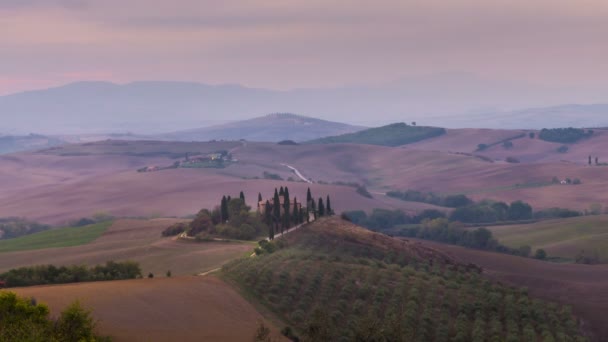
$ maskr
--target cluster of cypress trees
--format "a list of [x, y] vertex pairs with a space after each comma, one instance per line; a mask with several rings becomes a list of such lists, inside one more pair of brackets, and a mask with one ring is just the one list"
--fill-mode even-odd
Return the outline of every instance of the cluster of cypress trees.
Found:
[[[292, 203], [288, 187], [280, 187], [280, 189], [275, 189], [274, 195], [272, 201], [267, 200], [264, 207], [265, 209], [263, 215], [264, 221], [269, 227], [269, 240], [274, 239], [276, 233], [282, 234], [287, 231], [292, 227], [311, 220], [311, 215], [313, 216], [313, 220], [319, 217], [333, 214], [329, 197], [327, 195], [326, 204], [323, 203], [323, 199], [319, 198], [318, 210], [315, 202], [311, 194], [310, 187], [307, 191], [307, 201], [305, 206], [298, 202], [295, 196]], [[259, 202], [263, 201], [260, 193], [258, 196]], [[281, 204], [281, 198], [283, 199]]]

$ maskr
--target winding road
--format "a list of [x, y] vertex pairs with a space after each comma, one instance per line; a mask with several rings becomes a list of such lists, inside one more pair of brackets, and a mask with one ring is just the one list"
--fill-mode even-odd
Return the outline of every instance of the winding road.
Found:
[[281, 165], [286, 167], [290, 169], [301, 179], [306, 182], [310, 184], [313, 184], [313, 182], [302, 175], [299, 170], [292, 166], [284, 163], [281, 163]]

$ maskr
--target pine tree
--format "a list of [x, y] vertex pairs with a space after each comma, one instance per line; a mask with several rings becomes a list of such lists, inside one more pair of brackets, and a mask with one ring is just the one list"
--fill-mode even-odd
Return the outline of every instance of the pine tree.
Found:
[[318, 211], [319, 217], [321, 217], [325, 216], [325, 207], [323, 203], [323, 199], [321, 198], [319, 198], [318, 207]]
[[333, 214], [333, 209], [331, 208], [331, 204], [329, 195], [327, 195], [326, 204], [326, 211], [328, 216], [334, 215]]
[[224, 197], [223, 195], [221, 202], [220, 209], [221, 219], [222, 223], [225, 223], [228, 219], [228, 200], [225, 195]]
[[244, 204], [245, 202], [245, 196], [243, 191], [241, 191], [240, 194], [240, 198], [243, 202]]

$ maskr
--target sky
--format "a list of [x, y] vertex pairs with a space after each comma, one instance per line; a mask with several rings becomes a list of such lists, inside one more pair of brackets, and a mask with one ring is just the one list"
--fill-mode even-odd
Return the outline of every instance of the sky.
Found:
[[101, 80], [122, 83], [140, 80], [162, 80], [191, 81], [215, 84], [231, 83], [275, 89], [284, 89], [382, 83], [408, 76], [448, 72], [470, 72], [486, 77], [554, 86], [587, 86], [606, 85], [608, 77], [608, 2], [604, 0], [415, 0], [250, 0], [244, 1], [188, 0], [0, 0], [0, 95], [85, 80]]

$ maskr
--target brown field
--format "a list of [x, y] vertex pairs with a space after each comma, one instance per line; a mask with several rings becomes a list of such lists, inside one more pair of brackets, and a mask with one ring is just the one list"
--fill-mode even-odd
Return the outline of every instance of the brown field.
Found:
[[605, 314], [608, 303], [608, 265], [598, 265], [594, 266], [571, 264], [557, 264], [503, 254], [467, 249], [462, 247], [425, 241], [415, 240], [422, 245], [436, 249], [461, 262], [477, 264], [483, 268], [485, 274], [501, 282], [522, 287], [527, 287], [532, 295], [566, 304], [571, 305], [575, 314], [582, 318], [588, 324], [587, 328], [597, 335], [598, 341], [606, 341], [608, 337], [608, 319]]
[[[103, 335], [112, 337], [116, 342], [125, 341], [248, 341], [252, 340], [259, 323], [263, 321], [262, 315], [235, 291], [221, 280], [211, 276], [200, 277], [186, 276], [174, 278], [162, 278], [74, 284], [10, 289], [19, 295], [36, 298], [39, 303], [45, 303], [50, 306], [52, 314], [56, 314], [72, 302], [77, 299], [85, 306], [92, 309], [94, 316], [98, 321], [98, 332]], [[274, 336], [279, 339], [280, 333], [266, 321], [267, 326], [272, 327]]]
[[[514, 141], [515, 147], [507, 152], [525, 162], [515, 164], [481, 159], [472, 155], [458, 154], [459, 150], [469, 152], [472, 140], [495, 141], [516, 135], [524, 131], [469, 130], [451, 130], [444, 136], [397, 148], [366, 145], [340, 144], [284, 146], [268, 143], [228, 142], [204, 143], [182, 143], [143, 141], [108, 141], [67, 146], [34, 153], [17, 154], [0, 157], [0, 181], [4, 186], [0, 198], [0, 216], [21, 216], [48, 223], [59, 224], [98, 212], [107, 212], [120, 217], [154, 217], [181, 216], [193, 214], [203, 207], [214, 207], [223, 194], [237, 195], [243, 189], [247, 198], [255, 198], [260, 191], [264, 197], [270, 196], [273, 188], [288, 184], [292, 193], [302, 200], [309, 185], [305, 183], [257, 179], [266, 171], [298, 179], [283, 163], [294, 166], [307, 177], [324, 182], [355, 182], [367, 185], [376, 198], [370, 199], [358, 195], [352, 187], [315, 184], [311, 186], [315, 197], [331, 195], [336, 211], [381, 207], [414, 212], [433, 207], [425, 204], [399, 201], [382, 195], [385, 191], [411, 189], [441, 193], [465, 193], [476, 199], [488, 198], [505, 201], [524, 200], [539, 209], [559, 206], [585, 211], [592, 203], [608, 204], [608, 167], [587, 167], [584, 162], [588, 153], [599, 152], [608, 140], [608, 132], [599, 130], [594, 137], [572, 145], [566, 154], [550, 152], [557, 147], [537, 139], [522, 138]], [[239, 162], [224, 169], [176, 169], [137, 174], [136, 169], [148, 165], [171, 165], [180, 154], [200, 152], [207, 153], [228, 148]], [[576, 186], [547, 185], [554, 176], [560, 179], [579, 178], [584, 183]], [[488, 155], [506, 153], [502, 146], [495, 146], [486, 151]]]
[[0, 253], [0, 274], [12, 268], [40, 264], [69, 265], [93, 265], [102, 264], [110, 260], [118, 261], [131, 260], [139, 263], [145, 276], [150, 272], [163, 277], [170, 269], [173, 275], [189, 275], [196, 274], [217, 268], [233, 258], [241, 256], [251, 251], [253, 246], [247, 243], [199, 243], [178, 241], [173, 238], [161, 238], [161, 231], [178, 220], [174, 219], [156, 219], [154, 220], [118, 220], [99, 238], [90, 244], [79, 246], [4, 253]]

